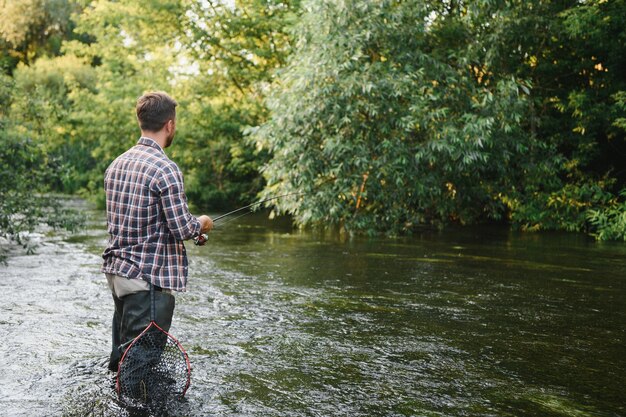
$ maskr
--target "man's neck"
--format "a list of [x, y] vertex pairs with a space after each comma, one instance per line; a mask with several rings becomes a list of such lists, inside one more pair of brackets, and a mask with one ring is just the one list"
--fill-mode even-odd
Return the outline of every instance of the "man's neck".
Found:
[[163, 130], [158, 132], [146, 131], [142, 130], [141, 132], [141, 136], [147, 138], [153, 139], [162, 149], [165, 149], [167, 144], [167, 136], [165, 132]]

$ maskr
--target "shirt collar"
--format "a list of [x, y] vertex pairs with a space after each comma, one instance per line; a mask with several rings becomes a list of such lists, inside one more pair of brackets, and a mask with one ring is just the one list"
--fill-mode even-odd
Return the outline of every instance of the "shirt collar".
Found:
[[137, 144], [139, 145], [143, 145], [147, 146], [152, 147], [162, 152], [164, 152], [160, 145], [153, 139], [143, 136], [138, 140]]

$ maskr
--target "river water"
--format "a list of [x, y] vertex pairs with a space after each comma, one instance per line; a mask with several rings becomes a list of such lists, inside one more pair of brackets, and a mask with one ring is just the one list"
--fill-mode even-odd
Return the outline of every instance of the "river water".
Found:
[[[179, 295], [171, 332], [188, 351], [192, 366], [192, 383], [185, 400], [170, 412], [179, 416], [626, 416], [626, 245], [622, 243], [597, 243], [584, 236], [572, 234], [522, 234], [496, 228], [449, 230], [396, 239], [366, 238], [292, 230], [288, 223], [268, 220], [257, 213], [215, 229], [205, 247], [188, 246], [190, 262], [189, 292]], [[88, 209], [91, 222], [79, 235], [49, 233], [33, 237], [43, 240], [35, 255], [15, 253], [0, 270], [0, 416], [126, 416], [131, 414], [116, 402], [112, 375], [106, 371], [113, 303], [98, 265], [105, 238], [104, 213]]]

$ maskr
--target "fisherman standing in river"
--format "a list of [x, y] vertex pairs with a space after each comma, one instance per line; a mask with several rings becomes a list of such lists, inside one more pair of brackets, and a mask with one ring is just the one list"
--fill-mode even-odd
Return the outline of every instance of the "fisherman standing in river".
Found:
[[209, 216], [194, 217], [189, 211], [185, 194], [182, 174], [178, 166], [166, 156], [163, 150], [172, 144], [176, 128], [176, 101], [164, 92], [146, 93], [137, 100], [136, 113], [142, 135], [136, 145], [115, 159], [106, 171], [104, 182], [109, 240], [103, 255], [104, 262], [102, 268], [112, 292], [115, 308], [112, 326], [112, 349], [108, 368], [116, 373], [124, 347], [141, 333], [150, 321], [150, 283], [155, 287], [156, 323], [166, 332], [170, 329], [175, 303], [172, 291], [185, 291], [188, 272], [188, 262], [183, 241], [196, 237], [211, 230], [214, 224]]

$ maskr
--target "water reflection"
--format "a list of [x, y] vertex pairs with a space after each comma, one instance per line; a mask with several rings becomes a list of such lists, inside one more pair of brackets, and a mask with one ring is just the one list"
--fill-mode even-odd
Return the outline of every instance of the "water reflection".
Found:
[[[552, 415], [557, 416], [610, 416], [626, 414], [624, 349], [626, 245], [595, 243], [582, 236], [559, 234], [519, 234], [500, 229], [463, 229], [399, 239], [371, 239], [292, 231], [288, 223], [270, 223], [261, 215], [245, 217], [213, 233], [207, 247], [190, 247], [190, 291], [179, 297], [172, 332], [188, 350], [192, 365], [192, 384], [186, 401], [170, 411], [170, 415], [355, 416], [389, 415], [488, 416]], [[81, 237], [57, 238], [33, 257], [16, 257], [2, 271], [4, 297], [0, 304], [5, 313], [1, 321], [0, 392], [9, 415], [129, 415], [115, 401], [111, 376], [104, 365], [109, 343], [110, 299], [98, 270], [104, 235], [101, 214], [96, 212], [91, 229]]]

